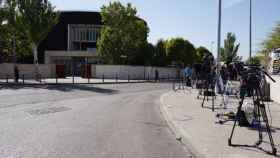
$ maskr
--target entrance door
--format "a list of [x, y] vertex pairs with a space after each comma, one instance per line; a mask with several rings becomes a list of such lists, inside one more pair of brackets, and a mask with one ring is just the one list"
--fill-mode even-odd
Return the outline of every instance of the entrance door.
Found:
[[91, 78], [91, 65], [89, 64], [84, 64], [82, 67], [82, 77], [85, 78]]
[[82, 75], [82, 69], [83, 65], [84, 65], [86, 64], [85, 59], [84, 57], [73, 57], [72, 60], [72, 73], [74, 73], [74, 76], [78, 76], [81, 77]]

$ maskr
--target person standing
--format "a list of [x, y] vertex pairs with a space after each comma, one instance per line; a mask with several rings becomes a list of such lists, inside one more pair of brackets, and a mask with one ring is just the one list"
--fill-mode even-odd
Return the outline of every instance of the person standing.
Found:
[[17, 66], [15, 66], [14, 69], [14, 75], [15, 83], [18, 83], [19, 77], [19, 71]]
[[185, 69], [186, 85], [187, 86], [191, 87], [193, 85], [191, 84], [193, 71], [191, 66], [187, 65], [187, 67]]
[[159, 81], [159, 73], [157, 69], [155, 71], [155, 82]]

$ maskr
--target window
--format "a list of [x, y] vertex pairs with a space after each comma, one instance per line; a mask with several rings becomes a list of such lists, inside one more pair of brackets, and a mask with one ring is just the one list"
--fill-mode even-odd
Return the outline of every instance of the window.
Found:
[[77, 26], [72, 26], [72, 34], [71, 36], [74, 42], [96, 42], [98, 38], [100, 35], [100, 27], [99, 27], [92, 25], [79, 25]]

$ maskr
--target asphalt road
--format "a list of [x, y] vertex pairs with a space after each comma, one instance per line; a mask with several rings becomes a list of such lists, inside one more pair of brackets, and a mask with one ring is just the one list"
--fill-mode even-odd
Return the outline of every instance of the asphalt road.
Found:
[[0, 88], [0, 158], [182, 158], [191, 157], [190, 152], [181, 145], [174, 137], [159, 111], [159, 96], [171, 89], [171, 84], [153, 84], [147, 83], [145, 84], [100, 85], [96, 86], [62, 86], [58, 87], [54, 86], [26, 87]]

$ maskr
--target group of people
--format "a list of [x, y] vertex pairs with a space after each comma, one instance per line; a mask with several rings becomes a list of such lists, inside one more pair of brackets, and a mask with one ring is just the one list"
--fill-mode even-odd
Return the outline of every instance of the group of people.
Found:
[[184, 76], [186, 84], [186, 86], [193, 87], [196, 83], [196, 85], [201, 81], [207, 81], [208, 85], [217, 86], [219, 90], [217, 90], [221, 93], [223, 92], [226, 85], [228, 81], [237, 80], [238, 80], [238, 71], [234, 64], [223, 64], [217, 76], [217, 69], [215, 65], [211, 65], [195, 64], [193, 65], [187, 65], [184, 70]]
[[223, 81], [232, 80], [238, 80], [238, 71], [234, 64], [227, 64], [229, 65], [224, 65], [221, 67], [220, 74], [223, 80]]

